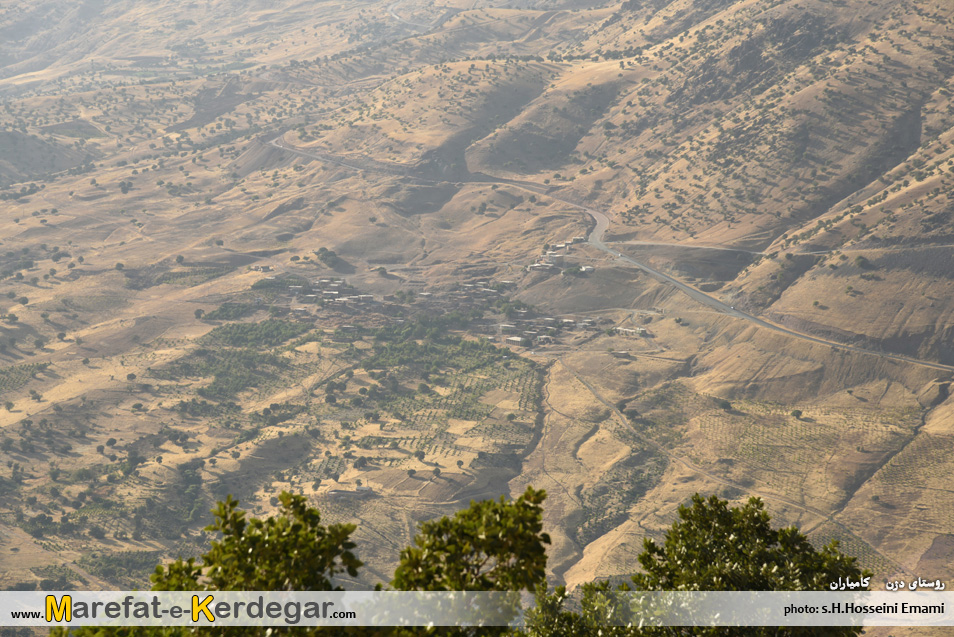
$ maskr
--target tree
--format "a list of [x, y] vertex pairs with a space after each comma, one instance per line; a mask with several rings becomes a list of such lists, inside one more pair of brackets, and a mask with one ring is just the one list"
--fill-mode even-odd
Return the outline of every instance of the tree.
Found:
[[[536, 591], [537, 606], [526, 613], [526, 628], [519, 633], [528, 637], [611, 637], [637, 635], [730, 635], [727, 629], [706, 627], [651, 628], [634, 629], [618, 624], [618, 611], [627, 609], [626, 584], [614, 590], [608, 582], [584, 585], [579, 613], [567, 609], [565, 588], [548, 594], [545, 579], [547, 534], [542, 532], [542, 506], [546, 493], [529, 487], [519, 499], [476, 502], [454, 515], [422, 524], [412, 546], [403, 550], [390, 587], [396, 590], [453, 590]], [[828, 582], [843, 578], [859, 579], [865, 574], [832, 544], [817, 552], [794, 526], [774, 530], [760, 500], [752, 498], [742, 507], [729, 507], [727, 501], [697, 495], [680, 512], [661, 546], [647, 539], [639, 559], [644, 571], [631, 579], [637, 590], [829, 590]], [[345, 572], [355, 577], [361, 562], [352, 554], [354, 524], [322, 526], [318, 510], [307, 506], [305, 497], [284, 492], [278, 498], [282, 506], [275, 518], [248, 520], [230, 496], [213, 511], [216, 521], [205, 530], [220, 535], [198, 565], [194, 557], [158, 567], [152, 577], [153, 590], [209, 591], [332, 590], [335, 574]], [[857, 635], [862, 627], [817, 628], [752, 627], [731, 629], [731, 635]], [[89, 629], [72, 629], [74, 635], [189, 635], [186, 627]], [[381, 631], [391, 635], [459, 634], [422, 628]], [[271, 635], [263, 628], [224, 628], [227, 635]], [[507, 629], [483, 629], [478, 634], [503, 634]], [[304, 635], [312, 629], [299, 628]]]
[[115, 265], [115, 269], [118, 270], [123, 270], [125, 266], [124, 265], [123, 263], [119, 262], [118, 261]]
[[362, 564], [351, 551], [356, 545], [349, 539], [356, 526], [348, 524], [321, 525], [319, 510], [308, 506], [305, 496], [283, 492], [279, 497], [281, 508], [278, 515], [264, 520], [257, 519], [247, 520], [237, 501], [230, 496], [213, 510], [216, 521], [205, 530], [222, 534], [222, 540], [212, 542], [209, 552], [202, 556], [203, 566], [196, 566], [194, 557], [184, 562], [181, 558], [165, 567], [159, 566], [152, 578], [154, 590], [214, 590], [281, 591], [342, 590], [331, 583], [336, 574], [346, 572], [353, 577]]
[[529, 488], [517, 499], [508, 503], [504, 498], [471, 503], [470, 507], [452, 516], [423, 523], [413, 545], [403, 551], [391, 585], [398, 590], [489, 590], [508, 591], [533, 590], [545, 580], [546, 553], [544, 545], [551, 543], [548, 534], [542, 532], [542, 503], [546, 496], [545, 491]]
[[[639, 560], [644, 572], [631, 577], [635, 589], [649, 591], [828, 591], [830, 582], [843, 578], [859, 579], [868, 574], [857, 567], [855, 558], [840, 554], [835, 541], [818, 552], [794, 526], [774, 530], [759, 498], [752, 498], [742, 507], [728, 507], [729, 503], [714, 496], [705, 498], [696, 493], [688, 505], [679, 507], [678, 518], [667, 532], [662, 547], [647, 537]], [[544, 585], [537, 590], [536, 607], [527, 612], [525, 634], [529, 637], [568, 635], [613, 637], [635, 635], [806, 635], [858, 635], [862, 627], [753, 627], [729, 629], [706, 627], [655, 628], [630, 629], [624, 626], [610, 627], [621, 618], [615, 615], [627, 598], [613, 594], [630, 590], [624, 583], [614, 592], [606, 582], [584, 585], [580, 614], [565, 610], [565, 588], [548, 594]]]
[[[321, 525], [319, 510], [308, 506], [305, 496], [282, 492], [278, 498], [281, 503], [279, 514], [265, 520], [256, 519], [246, 520], [245, 512], [237, 508], [238, 501], [229, 496], [214, 509], [215, 521], [204, 530], [221, 534], [221, 540], [212, 541], [210, 550], [202, 556], [202, 566], [196, 564], [195, 558], [179, 559], [165, 566], [159, 565], [151, 577], [153, 591], [292, 591], [343, 590], [334, 586], [332, 581], [336, 574], [345, 572], [354, 577], [362, 563], [351, 553], [355, 545], [349, 538], [356, 526], [349, 524]], [[52, 631], [56, 636], [76, 635], [80, 637], [142, 635], [186, 636], [193, 634], [187, 627], [144, 628], [140, 627], [99, 628], [87, 627]], [[252, 627], [225, 629], [229, 635], [271, 635], [270, 629]]]
[[[604, 581], [598, 584], [589, 583], [582, 586], [582, 596], [579, 613], [566, 610], [565, 604], [567, 597], [566, 588], [562, 586], [556, 588], [554, 593], [547, 593], [545, 584], [539, 587], [536, 594], [535, 607], [528, 609], [525, 616], [526, 623], [523, 635], [527, 637], [633, 637], [652, 634], [652, 629], [632, 629], [626, 626], [613, 625], [622, 623], [619, 617], [613, 617], [618, 608], [618, 601], [624, 599], [611, 594], [609, 583]], [[692, 628], [674, 628], [672, 634], [691, 634]], [[742, 634], [725, 632], [724, 634]]]
[[[205, 530], [220, 535], [198, 565], [194, 557], [157, 567], [151, 578], [153, 591], [277, 591], [342, 590], [333, 586], [335, 574], [345, 572], [354, 577], [362, 564], [351, 552], [355, 546], [350, 537], [356, 526], [349, 524], [321, 525], [318, 509], [308, 507], [306, 497], [285, 492], [278, 497], [282, 507], [277, 515], [266, 520], [248, 519], [230, 496], [213, 510], [216, 521]], [[423, 524], [415, 540], [417, 546], [404, 551], [391, 586], [398, 590], [486, 590], [515, 591], [534, 588], [544, 582], [546, 533], [541, 533], [543, 492], [529, 488], [518, 500], [476, 502], [454, 516]], [[195, 634], [187, 627], [85, 627], [53, 630], [55, 636], [75, 635], [80, 637], [142, 635], [184, 636]], [[425, 634], [459, 634], [453, 629], [435, 629], [345, 630], [297, 627], [292, 634], [414, 635]], [[275, 632], [265, 627], [222, 628], [223, 635], [267, 635]], [[508, 629], [484, 628], [478, 634], [504, 634]]]
[[751, 498], [743, 507], [729, 507], [727, 501], [711, 496], [707, 499], [696, 493], [688, 506], [681, 506], [678, 512], [679, 518], [666, 534], [663, 546], [659, 546], [651, 539], [644, 540], [644, 550], [638, 559], [645, 572], [631, 578], [638, 590], [758, 590], [769, 591], [828, 590], [829, 582], [844, 578], [860, 579], [862, 573], [855, 563], [855, 558], [844, 556], [837, 549], [837, 543], [831, 543], [818, 552], [795, 526], [773, 529], [761, 499]]
[[[679, 507], [678, 519], [667, 532], [662, 547], [647, 537], [639, 561], [644, 571], [632, 577], [636, 590], [659, 591], [665, 590], [702, 591], [828, 591], [830, 582], [843, 578], [859, 579], [868, 574], [857, 567], [855, 558], [840, 554], [834, 541], [818, 552], [795, 526], [774, 529], [760, 499], [752, 498], [742, 507], [729, 507], [729, 503], [714, 496], [707, 498], [695, 493], [690, 504]], [[752, 627], [739, 634], [754, 635], [858, 635], [862, 627], [827, 627], [822, 634], [812, 628], [798, 628]], [[724, 634], [720, 628], [697, 627], [679, 634], [710, 635]], [[645, 634], [671, 634], [665, 629], [651, 629]]]

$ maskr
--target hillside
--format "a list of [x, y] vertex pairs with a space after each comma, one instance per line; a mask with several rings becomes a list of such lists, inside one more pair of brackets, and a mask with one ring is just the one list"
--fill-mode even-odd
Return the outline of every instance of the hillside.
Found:
[[234, 492], [257, 514], [274, 510], [277, 490], [288, 487], [313, 497], [329, 521], [359, 521], [368, 582], [385, 578], [417, 522], [456, 510], [472, 498], [545, 487], [552, 579], [572, 585], [633, 572], [643, 536], [658, 537], [693, 491], [737, 499], [761, 495], [776, 519], [797, 524], [818, 543], [835, 538], [881, 577], [901, 573], [944, 579], [950, 570], [950, 466], [954, 237], [950, 233], [954, 171], [954, 7], [947, 1], [667, 0], [426, 3], [172, 2], [49, 0], [0, 8], [0, 314], [0, 451], [6, 468], [0, 473], [1, 587], [59, 578], [92, 586], [141, 585], [156, 560], [203, 546], [201, 530], [213, 499]]

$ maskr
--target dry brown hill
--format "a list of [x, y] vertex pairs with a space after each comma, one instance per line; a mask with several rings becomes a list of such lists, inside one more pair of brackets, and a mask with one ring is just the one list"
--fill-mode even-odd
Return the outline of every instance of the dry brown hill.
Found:
[[[0, 562], [4, 586], [61, 578], [93, 586], [141, 585], [152, 563], [178, 552], [197, 552], [211, 501], [234, 491], [258, 514], [269, 513], [279, 488], [313, 495], [327, 519], [358, 521], [369, 582], [385, 579], [418, 521], [451, 512], [469, 500], [531, 485], [547, 488], [552, 576], [571, 585], [633, 571], [643, 537], [658, 537], [687, 496], [696, 491], [763, 497], [780, 521], [797, 523], [818, 542], [836, 539], [877, 573], [947, 577], [950, 522], [950, 419], [952, 259], [954, 9], [948, 1], [772, 0], [464, 3], [67, 2], [5, 4], [0, 16], [0, 392], [8, 407], [0, 413]], [[375, 489], [373, 498], [354, 496], [358, 481]]]

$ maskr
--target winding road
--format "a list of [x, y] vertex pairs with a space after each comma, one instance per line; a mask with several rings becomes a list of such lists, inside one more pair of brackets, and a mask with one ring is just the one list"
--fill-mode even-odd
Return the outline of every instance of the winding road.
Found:
[[[872, 356], [900, 363], [912, 364], [945, 372], [954, 372], [954, 366], [832, 341], [784, 327], [740, 310], [673, 277], [625, 255], [604, 243], [603, 237], [609, 226], [609, 218], [599, 210], [559, 197], [549, 192], [547, 187], [527, 182], [493, 178], [482, 174], [483, 179], [475, 178], [467, 180], [471, 183], [505, 184], [541, 195], [582, 211], [594, 219], [595, 225], [587, 238], [588, 244], [614, 257], [618, 262], [638, 269], [660, 282], [670, 285], [699, 303], [731, 317], [748, 322], [764, 329], [808, 342], [839, 350]], [[430, 184], [450, 183], [443, 181], [416, 177], [396, 168], [392, 169], [371, 160], [368, 166], [361, 166], [329, 153], [306, 152], [289, 145], [280, 136], [268, 143], [276, 148], [302, 156], [330, 163], [361, 172], [365, 171], [378, 172]]]
[[669, 284], [696, 301], [731, 317], [747, 321], [765, 329], [810, 342], [841, 350], [868, 355], [903, 363], [908, 363], [954, 373], [954, 367], [931, 361], [926, 361], [902, 355], [878, 351], [828, 340], [784, 327], [761, 318], [741, 311], [669, 275], [654, 269], [623, 254], [604, 243], [602, 238], [609, 225], [609, 221], [605, 214], [597, 210], [548, 195], [549, 197], [582, 210], [594, 219], [596, 225], [587, 238], [588, 243], [594, 247], [615, 257], [619, 261], [637, 268], [659, 281]]
[[387, 10], [391, 17], [400, 22], [412, 26], [427, 29], [432, 28], [433, 24], [425, 24], [408, 20], [397, 14], [395, 10], [398, 6], [404, 2], [404, 0], [398, 0], [388, 5]]

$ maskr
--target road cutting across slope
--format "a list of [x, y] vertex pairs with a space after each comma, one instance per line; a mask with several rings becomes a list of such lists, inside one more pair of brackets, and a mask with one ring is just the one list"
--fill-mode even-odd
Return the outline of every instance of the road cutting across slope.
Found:
[[[699, 303], [731, 317], [749, 322], [759, 327], [805, 341], [840, 350], [877, 357], [894, 362], [912, 364], [948, 372], [954, 372], [954, 366], [837, 342], [814, 336], [785, 327], [740, 310], [673, 277], [625, 255], [604, 243], [603, 237], [609, 226], [609, 218], [599, 210], [556, 196], [547, 187], [529, 182], [493, 178], [486, 175], [475, 176], [468, 182], [477, 183], [508, 184], [549, 198], [582, 211], [591, 217], [595, 223], [587, 238], [588, 244], [614, 257], [618, 262], [638, 269], [659, 281], [672, 286]], [[430, 184], [449, 183], [445, 181], [414, 177], [399, 169], [388, 170], [371, 161], [367, 166], [356, 165], [355, 160], [342, 158], [328, 153], [306, 152], [289, 145], [280, 136], [268, 143], [273, 146], [288, 152], [358, 171], [380, 172], [394, 176]]]

